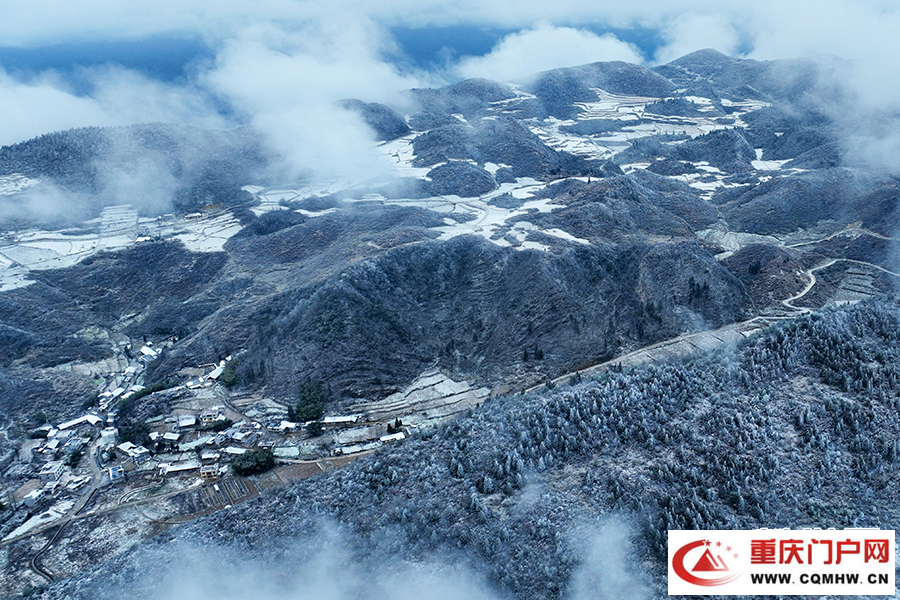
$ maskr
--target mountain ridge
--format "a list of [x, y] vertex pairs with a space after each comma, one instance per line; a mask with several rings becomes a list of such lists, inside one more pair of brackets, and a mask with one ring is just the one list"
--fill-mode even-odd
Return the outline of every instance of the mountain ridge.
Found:
[[[575, 598], [589, 570], [597, 529], [631, 547], [636, 586], [661, 596], [666, 529], [868, 525], [895, 523], [897, 364], [897, 175], [860, 162], [833, 113], [819, 62], [759, 62], [703, 50], [654, 69], [610, 61], [547, 71], [520, 85], [471, 78], [439, 89], [413, 89], [393, 103], [339, 102], [373, 141], [368, 151], [385, 169], [329, 180], [306, 169], [293, 178], [252, 130], [213, 132], [166, 124], [62, 132], [0, 149], [0, 430], [2, 492], [28, 490], [49, 425], [92, 411], [114, 419], [123, 436], [148, 445], [152, 459], [121, 487], [94, 480], [94, 466], [121, 464], [92, 447], [69, 468], [92, 481], [84, 512], [8, 544], [4, 584], [21, 591], [38, 581], [34, 548], [58, 533], [60, 541], [38, 554], [60, 578], [42, 597], [116, 597], [125, 587], [146, 598], [180, 551], [233, 556], [250, 551], [301, 572], [319, 534], [347, 550], [334, 564], [365, 579], [384, 562], [402, 570], [457, 557], [486, 597]], [[172, 464], [201, 465], [205, 431], [190, 431], [186, 450], [151, 444], [187, 414], [220, 406], [233, 439], [210, 434], [231, 452], [259, 453], [258, 443], [282, 444], [279, 471], [221, 480], [227, 504], [208, 504], [210, 491], [166, 492], [157, 508], [195, 521], [171, 529], [169, 516], [125, 516], [103, 503]], [[655, 363], [632, 369], [608, 361], [656, 344], [669, 350], [644, 354]], [[24, 524], [28, 510], [0, 508], [4, 536]], [[38, 209], [51, 196], [71, 209], [46, 219]], [[166, 486], [188, 486], [189, 476], [161, 475]], [[69, 491], [59, 491], [38, 508], [67, 502]], [[732, 336], [715, 342], [703, 337], [729, 326]], [[314, 425], [323, 414], [353, 425]], [[585, 369], [602, 362], [604, 372], [586, 382]], [[297, 483], [286, 482], [344, 465], [340, 470]], [[390, 419], [367, 414], [391, 403]], [[683, 354], [665, 341], [697, 345]]]

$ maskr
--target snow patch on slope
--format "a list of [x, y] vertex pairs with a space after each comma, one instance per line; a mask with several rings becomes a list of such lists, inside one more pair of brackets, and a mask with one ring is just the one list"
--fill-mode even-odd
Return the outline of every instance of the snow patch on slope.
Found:
[[22, 191], [27, 188], [37, 184], [39, 180], [31, 179], [21, 174], [16, 173], [7, 175], [0, 176], [0, 195], [12, 195]]

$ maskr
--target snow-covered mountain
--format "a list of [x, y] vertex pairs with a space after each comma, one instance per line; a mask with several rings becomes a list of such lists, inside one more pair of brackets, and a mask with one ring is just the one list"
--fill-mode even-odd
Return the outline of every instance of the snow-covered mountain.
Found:
[[[0, 421], [10, 445], [4, 487], [18, 488], [28, 476], [19, 460], [33, 415], [64, 419], [119, 389], [135, 347], [156, 348], [141, 367], [140, 386], [171, 387], [203, 365], [229, 364], [232, 388], [214, 387], [235, 408], [243, 399], [292, 405], [300, 382], [320, 390], [330, 414], [419, 409], [411, 416], [425, 428], [495, 397], [579, 380], [626, 365], [656, 363], [721, 349], [771, 326], [789, 327], [799, 354], [785, 358], [772, 331], [737, 358], [747, 376], [729, 374], [741, 390], [678, 387], [679, 402], [730, 394], [760, 412], [749, 381], [763, 385], [757, 361], [773, 360], [794, 384], [809, 369], [838, 382], [837, 365], [815, 362], [808, 329], [833, 334], [844, 317], [830, 316], [826, 327], [807, 313], [891, 295], [900, 277], [895, 246], [899, 189], [896, 174], [874, 169], [856, 157], [820, 89], [818, 63], [806, 60], [762, 62], [734, 59], [707, 49], [652, 69], [615, 61], [547, 71], [519, 84], [472, 79], [437, 89], [412, 89], [392, 107], [357, 98], [340, 104], [371, 128], [373, 172], [330, 178], [292, 171], [250, 130], [219, 132], [169, 125], [63, 131], [0, 149]], [[491, 511], [505, 511], [500, 489], [521, 509], [523, 481], [535, 473], [585, 467], [578, 454], [612, 451], [563, 435], [545, 461], [547, 431], [558, 427], [640, 437], [642, 458], [658, 443], [691, 445], [689, 434], [662, 442], [669, 405], [640, 401], [653, 425], [593, 400], [600, 390], [626, 402], [626, 382], [658, 398], [653, 377], [700, 377], [700, 371], [659, 368], [546, 401], [580, 407], [557, 424], [527, 397], [476, 412], [467, 423], [476, 429], [496, 426], [501, 443], [517, 444], [508, 419], [526, 421], [533, 437], [488, 466], [489, 444], [474, 440], [471, 465], [453, 427], [441, 431], [426, 471], [445, 460], [460, 483], [445, 499], [455, 520], [464, 519], [456, 504], [465, 500], [472, 519], [492, 519]], [[645, 513], [625, 463], [613, 465], [603, 506], [656, 519], [642, 533], [646, 561], [658, 559], [660, 518], [734, 524], [779, 503], [760, 492], [761, 470], [774, 469], [756, 446], [749, 493], [729, 473], [707, 486], [735, 496], [727, 515], [714, 494], [691, 500], [689, 507], [665, 505], [661, 483]], [[471, 554], [459, 537], [459, 548], [506, 591], [526, 597], [538, 586], [515, 571], [513, 559], [486, 546]], [[204, 392], [185, 385], [182, 395], [149, 392], [120, 416], [120, 428], [136, 428]], [[377, 489], [370, 510], [380, 510], [394, 458], [378, 458], [345, 476], [356, 487], [357, 475]], [[875, 341], [897, 309], [881, 306], [847, 313]], [[574, 560], [557, 546], [544, 564], [558, 598]], [[554, 532], [552, 523], [512, 516], [516, 528], [539, 527], [542, 549]], [[880, 345], [867, 363], [861, 348], [848, 365], [886, 365]], [[426, 439], [390, 455], [410, 469], [407, 452], [425, 452]], [[421, 528], [431, 536], [420, 551], [444, 546], [437, 527]], [[355, 529], [366, 519], [338, 511], [330, 516]], [[409, 520], [408, 509], [391, 505], [391, 527]], [[60, 561], [57, 575], [78, 575], [77, 561]], [[101, 562], [125, 547], [92, 548]], [[656, 466], [661, 482], [674, 478], [670, 462]], [[327, 502], [362, 501], [354, 486], [347, 497], [329, 496]], [[77, 528], [64, 542], [77, 546], [89, 532]], [[282, 509], [288, 495], [254, 505]], [[779, 419], [795, 410], [793, 400], [778, 405]], [[312, 486], [295, 497], [325, 494]], [[24, 590], [27, 577], [8, 579]], [[772, 442], [784, 458], [791, 449]]]

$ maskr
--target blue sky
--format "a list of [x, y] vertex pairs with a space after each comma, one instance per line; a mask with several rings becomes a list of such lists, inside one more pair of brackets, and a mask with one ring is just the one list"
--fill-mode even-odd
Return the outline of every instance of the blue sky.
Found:
[[211, 60], [214, 56], [213, 50], [200, 38], [155, 36], [137, 40], [109, 40], [81, 41], [32, 47], [0, 46], [0, 65], [8, 72], [22, 76], [33, 75], [50, 69], [72, 76], [81, 68], [113, 63], [167, 81], [176, 81], [185, 77], [191, 65], [200, 60]]
[[[79, 86], [79, 71], [84, 68], [112, 64], [137, 71], [162, 81], [179, 82], [189, 78], [193, 69], [214, 59], [215, 49], [200, 37], [154, 36], [136, 40], [93, 40], [44, 45], [34, 47], [0, 46], [0, 65], [10, 74], [26, 77], [50, 70], [61, 74], [83, 92], [88, 92]], [[398, 26], [388, 29], [400, 49], [400, 54], [384, 57], [401, 69], [432, 70], [445, 68], [448, 64], [465, 57], [487, 55], [503, 38], [521, 29], [489, 27], [463, 24], [459, 25], [418, 27]], [[611, 34], [623, 41], [634, 45], [644, 60], [651, 61], [663, 42], [659, 30], [637, 26], [630, 28], [616, 28], [595, 24], [580, 24], [579, 28], [598, 35]]]

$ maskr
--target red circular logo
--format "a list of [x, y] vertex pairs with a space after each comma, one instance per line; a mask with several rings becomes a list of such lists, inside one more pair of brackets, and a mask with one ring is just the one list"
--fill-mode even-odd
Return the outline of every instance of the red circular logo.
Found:
[[[689, 583], [700, 586], [718, 586], [727, 584], [737, 579], [742, 574], [738, 573], [731, 573], [721, 553], [713, 551], [710, 540], [699, 540], [684, 545], [675, 552], [672, 561], [672, 567], [676, 574], [683, 580]], [[684, 564], [688, 554], [703, 546], [705, 550], [690, 570]], [[721, 541], [716, 545], [721, 546]]]

